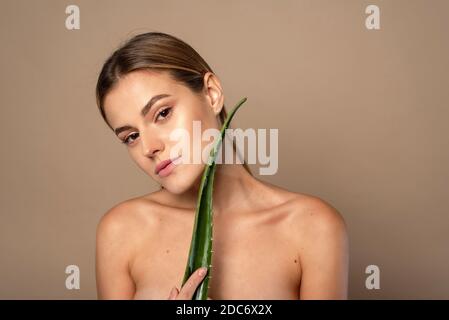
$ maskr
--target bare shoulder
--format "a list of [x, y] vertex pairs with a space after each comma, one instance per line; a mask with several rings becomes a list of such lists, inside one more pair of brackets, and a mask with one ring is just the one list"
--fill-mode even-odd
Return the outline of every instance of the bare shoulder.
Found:
[[[299, 194], [291, 201], [292, 215], [290, 231], [294, 230], [295, 246], [299, 253], [300, 263], [303, 274], [301, 296], [306, 297], [308, 292], [315, 292], [318, 290], [322, 290], [335, 293], [334, 297], [345, 297], [347, 288], [347, 275], [349, 256], [349, 241], [347, 227], [346, 223], [341, 213], [333, 206], [328, 202], [318, 197], [310, 195]], [[326, 286], [318, 288], [304, 280], [308, 279], [313, 283], [328, 283], [329, 287]], [[326, 275], [335, 275], [326, 280]], [[321, 273], [316, 270], [321, 270]]]
[[101, 217], [96, 229], [96, 277], [98, 297], [101, 299], [132, 299], [136, 290], [134, 281], [131, 275], [131, 270], [130, 266], [143, 237], [153, 235], [150, 229], [157, 221], [151, 213], [155, 211], [147, 209], [151, 206], [145, 198], [140, 197], [120, 202], [111, 208]]
[[294, 236], [294, 244], [298, 254], [301, 270], [301, 276], [300, 299], [346, 299], [347, 295], [349, 260], [349, 242], [346, 223], [341, 213], [328, 202], [316, 196], [301, 194], [296, 194], [289, 203], [292, 212], [289, 230]]
[[296, 201], [296, 205], [298, 209], [299, 220], [302, 220], [303, 226], [311, 232], [344, 232], [346, 228], [346, 224], [342, 215], [337, 209], [328, 202], [318, 197], [310, 195], [301, 195]]
[[313, 195], [302, 193], [293, 192], [283, 188], [264, 182], [265, 185], [272, 199], [276, 199], [277, 203], [289, 212], [293, 227], [297, 230], [299, 234], [307, 236], [313, 240], [318, 235], [328, 234], [330, 236], [340, 236], [346, 234], [346, 223], [341, 213], [333, 206], [325, 200]]
[[311, 195], [299, 194], [291, 203], [293, 211], [295, 215], [295, 226], [299, 232], [297, 233], [301, 238], [301, 242], [304, 243], [310, 244], [310, 247], [325, 242], [344, 242], [347, 236], [347, 228], [346, 223], [341, 213], [333, 206], [328, 202], [316, 196]]
[[100, 219], [97, 228], [97, 241], [100, 240], [109, 241], [114, 239], [118, 241], [126, 236], [127, 242], [131, 243], [134, 238], [140, 234], [138, 231], [145, 227], [147, 229], [156, 226], [158, 220], [157, 217], [157, 203], [151, 200], [151, 196], [145, 195], [120, 202], [106, 211]]

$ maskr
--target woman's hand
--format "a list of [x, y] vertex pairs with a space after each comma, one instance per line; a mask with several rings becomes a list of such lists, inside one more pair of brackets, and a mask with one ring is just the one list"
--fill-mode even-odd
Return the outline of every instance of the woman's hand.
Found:
[[[207, 267], [203, 267], [197, 269], [189, 278], [181, 289], [182, 290], [178, 290], [177, 287], [173, 287], [167, 300], [191, 300], [196, 289], [200, 284], [203, 279], [207, 273]], [[210, 297], [206, 299], [211, 300]]]

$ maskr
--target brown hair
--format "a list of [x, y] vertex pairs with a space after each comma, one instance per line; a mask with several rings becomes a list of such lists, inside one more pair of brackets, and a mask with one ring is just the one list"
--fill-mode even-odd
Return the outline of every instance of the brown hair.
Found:
[[[109, 127], [112, 129], [106, 118], [104, 107], [104, 101], [105, 97], [117, 83], [120, 77], [136, 70], [147, 69], [154, 69], [165, 71], [175, 80], [183, 84], [197, 94], [201, 93], [204, 88], [204, 75], [208, 72], [213, 72], [211, 68], [199, 54], [189, 45], [183, 41], [171, 35], [159, 32], [149, 32], [134, 36], [114, 52], [105, 62], [99, 75], [96, 88], [96, 95], [97, 105], [103, 118]], [[227, 116], [224, 104], [219, 115], [220, 123], [223, 124]], [[252, 174], [245, 160], [242, 166], [251, 174]]]

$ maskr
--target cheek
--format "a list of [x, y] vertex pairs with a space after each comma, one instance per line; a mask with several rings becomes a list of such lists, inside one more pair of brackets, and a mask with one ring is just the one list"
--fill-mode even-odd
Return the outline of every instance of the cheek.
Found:
[[194, 120], [198, 121], [202, 121], [202, 115], [197, 108], [189, 106], [185, 106], [187, 107], [181, 107], [179, 112], [178, 113], [174, 115], [176, 119], [176, 122], [178, 126], [183, 128], [190, 132], [192, 132], [191, 131], [193, 127], [193, 122]]
[[185, 130], [189, 133], [190, 137], [193, 139], [194, 134], [201, 137], [202, 133], [207, 129], [211, 128], [220, 129], [219, 120], [213, 113], [205, 111], [204, 107], [197, 107], [195, 108], [183, 108], [189, 112], [180, 112], [176, 115], [174, 115], [174, 120], [171, 125], [173, 130], [177, 128], [181, 128]]

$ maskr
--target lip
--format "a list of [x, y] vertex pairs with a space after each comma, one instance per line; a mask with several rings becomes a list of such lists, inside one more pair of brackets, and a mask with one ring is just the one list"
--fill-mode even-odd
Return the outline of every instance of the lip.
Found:
[[164, 177], [170, 174], [173, 168], [176, 164], [175, 161], [181, 156], [177, 156], [179, 157], [173, 159], [169, 159], [162, 161], [156, 166], [155, 170], [155, 174], [160, 175], [158, 176]]

